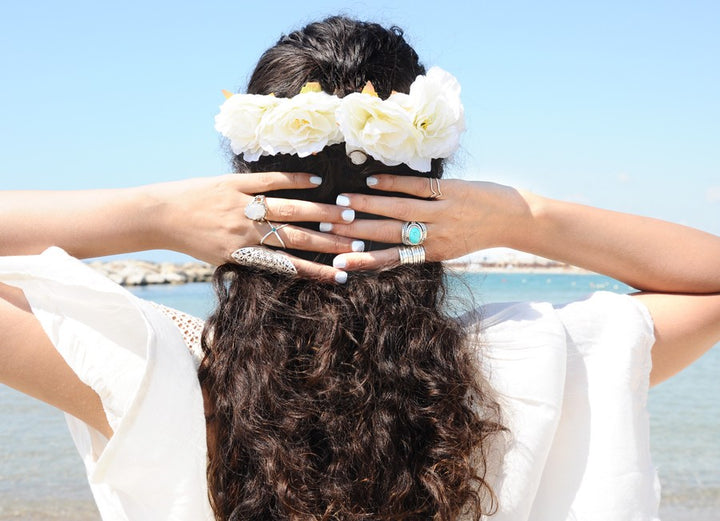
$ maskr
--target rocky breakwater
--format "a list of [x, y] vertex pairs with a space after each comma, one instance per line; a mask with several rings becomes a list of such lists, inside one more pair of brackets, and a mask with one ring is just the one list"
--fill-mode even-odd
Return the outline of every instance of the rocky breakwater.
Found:
[[209, 264], [197, 262], [191, 262], [178, 264], [169, 262], [159, 263], [137, 260], [118, 260], [109, 262], [93, 261], [89, 265], [118, 284], [126, 286], [137, 286], [155, 284], [180, 284], [194, 282], [206, 282], [210, 281], [215, 268]]

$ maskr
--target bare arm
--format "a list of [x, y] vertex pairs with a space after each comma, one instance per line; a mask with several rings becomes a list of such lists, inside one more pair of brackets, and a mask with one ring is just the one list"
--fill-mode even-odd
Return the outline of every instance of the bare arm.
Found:
[[36, 254], [53, 245], [62, 247], [72, 255], [81, 258], [144, 250], [160, 247], [160, 236], [153, 218], [158, 208], [140, 187], [127, 189], [71, 191], [22, 191], [0, 192], [0, 206], [2, 214], [0, 221], [0, 255], [17, 255]]
[[[50, 246], [60, 246], [74, 256], [83, 258], [151, 249], [166, 249], [181, 252], [216, 265], [227, 262], [232, 252], [244, 246], [257, 246], [270, 227], [267, 223], [250, 220], [244, 214], [244, 208], [252, 199], [254, 194], [275, 190], [316, 188], [320, 178], [302, 173], [267, 172], [258, 174], [231, 175], [194, 179], [123, 189], [73, 191], [30, 191], [0, 192], [0, 255], [35, 254]], [[357, 241], [293, 226], [294, 222], [315, 221], [348, 222], [348, 212], [338, 206], [290, 199], [267, 197], [268, 221], [290, 224], [278, 233], [288, 248], [336, 253], [358, 249]], [[340, 270], [290, 257], [300, 274], [339, 281]], [[272, 246], [281, 245], [275, 236], [270, 236], [265, 243]]]
[[[402, 221], [418, 220], [426, 223], [429, 237], [424, 244], [428, 260], [438, 261], [453, 258], [487, 247], [505, 246], [565, 262], [616, 278], [646, 292], [637, 296], [648, 308], [654, 320], [656, 340], [653, 350], [652, 382], [657, 383], [680, 371], [720, 340], [720, 237], [669, 222], [554, 200], [492, 183], [453, 181], [442, 181], [443, 199], [428, 201], [349, 194], [348, 203], [351, 208], [388, 217], [385, 221], [356, 221], [351, 224], [333, 225], [333, 232], [391, 243], [399, 243]], [[398, 264], [397, 248], [377, 252], [342, 254], [340, 265], [349, 270]], [[427, 179], [379, 175], [373, 188], [407, 193], [421, 197], [430, 196]]]
[[507, 246], [561, 261], [613, 277], [641, 290], [661, 292], [706, 293], [720, 292], [720, 237], [681, 225], [650, 218], [600, 209], [582, 205], [549, 199], [528, 193], [521, 194], [529, 207], [525, 224], [514, 227], [514, 232], [508, 235]]

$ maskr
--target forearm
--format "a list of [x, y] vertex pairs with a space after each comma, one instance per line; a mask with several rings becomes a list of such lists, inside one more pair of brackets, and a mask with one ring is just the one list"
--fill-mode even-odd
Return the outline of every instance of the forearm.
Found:
[[136, 251], [163, 247], [156, 232], [156, 203], [143, 187], [122, 189], [70, 191], [12, 191], [0, 192], [0, 255], [36, 254], [51, 246], [59, 246], [75, 256], [81, 258]]
[[610, 276], [639, 289], [650, 291], [688, 293], [707, 293], [720, 292], [720, 237], [687, 227], [655, 219], [594, 208], [577, 204], [548, 199], [533, 194], [523, 193], [529, 209], [522, 225], [510, 237], [508, 246], [567, 263]]

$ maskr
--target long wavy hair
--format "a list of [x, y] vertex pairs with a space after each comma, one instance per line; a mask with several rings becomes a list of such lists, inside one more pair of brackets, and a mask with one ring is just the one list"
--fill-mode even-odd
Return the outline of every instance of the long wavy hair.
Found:
[[[205, 355], [198, 376], [207, 399], [209, 496], [217, 520], [455, 520], [462, 514], [478, 519], [494, 510], [496, 501], [485, 475], [489, 438], [500, 429], [498, 408], [479, 371], [461, 325], [444, 311], [445, 289], [442, 264], [428, 263], [372, 272], [352, 273], [344, 285], [275, 273], [252, 267], [224, 264], [213, 275], [218, 304], [207, 323], [202, 342]], [[283, 37], [262, 56], [249, 82], [247, 92], [292, 97], [307, 81], [318, 81], [325, 91], [342, 96], [359, 90], [370, 80], [382, 98], [397, 90], [407, 92], [412, 81], [425, 70], [400, 30], [334, 16]], [[312, 172], [323, 176], [322, 186], [311, 190], [269, 194], [328, 202], [344, 191], [369, 193], [364, 178], [375, 172], [420, 175], [405, 166], [389, 167], [372, 160], [359, 167], [347, 159], [342, 143], [306, 159], [283, 154], [247, 164], [240, 156], [232, 159], [237, 172], [280, 170]], [[328, 264], [330, 256], [294, 251], [298, 255]], [[440, 177], [443, 163], [436, 159], [429, 175]]]

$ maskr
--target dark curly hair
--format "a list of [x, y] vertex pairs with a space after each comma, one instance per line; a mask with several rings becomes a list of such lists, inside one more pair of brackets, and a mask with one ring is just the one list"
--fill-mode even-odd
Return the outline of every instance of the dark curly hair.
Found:
[[[485, 479], [488, 441], [500, 428], [498, 407], [481, 376], [461, 325], [444, 311], [444, 272], [439, 262], [374, 272], [352, 273], [345, 286], [225, 263], [215, 271], [214, 284], [219, 302], [203, 333], [204, 358], [198, 375], [207, 399], [209, 446], [208, 486], [215, 517], [220, 520], [455, 520], [464, 513], [476, 519], [495, 510], [495, 495]], [[407, 91], [414, 78], [425, 71], [400, 30], [334, 16], [283, 37], [259, 59], [247, 92], [292, 97], [307, 81], [318, 81], [325, 91], [342, 96], [360, 89], [370, 80], [382, 98], [394, 91]], [[351, 164], [341, 143], [308, 158], [280, 155], [249, 164], [234, 156], [233, 163], [237, 172], [277, 170], [313, 172], [324, 177], [320, 188], [281, 195], [331, 203], [339, 192], [369, 192], [363, 179], [374, 172], [420, 175], [405, 166], [389, 167], [372, 160], [361, 166]], [[292, 252], [328, 264], [328, 255]], [[440, 177], [443, 162], [435, 159], [430, 175]]]

